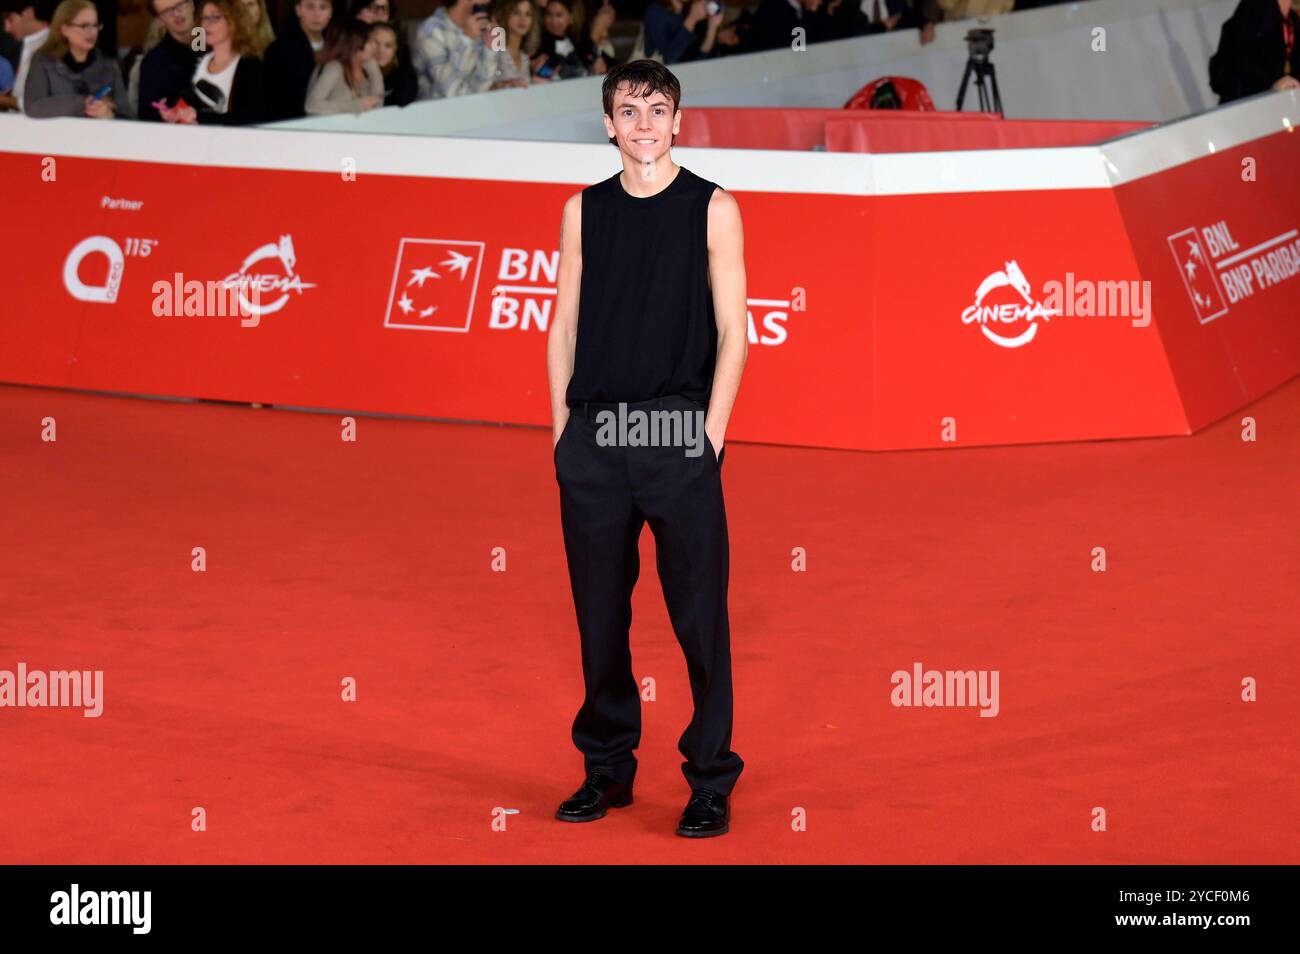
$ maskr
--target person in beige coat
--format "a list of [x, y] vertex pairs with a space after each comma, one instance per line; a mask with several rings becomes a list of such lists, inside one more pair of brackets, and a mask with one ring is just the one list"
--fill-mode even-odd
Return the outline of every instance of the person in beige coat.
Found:
[[324, 115], [348, 112], [360, 113], [383, 104], [384, 86], [382, 71], [374, 60], [368, 42], [371, 25], [357, 21], [341, 21], [332, 26], [326, 37], [326, 44], [307, 90], [305, 110], [308, 115]]

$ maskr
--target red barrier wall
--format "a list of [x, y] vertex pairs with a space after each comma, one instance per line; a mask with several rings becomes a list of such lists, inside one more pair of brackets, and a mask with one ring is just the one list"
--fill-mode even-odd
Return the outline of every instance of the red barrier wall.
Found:
[[[1300, 197], [1290, 181], [1300, 155], [1298, 136], [1282, 132], [1119, 187], [1115, 192], [1141, 272], [1168, 295], [1171, 312], [1159, 327], [1191, 429], [1198, 429], [1251, 402], [1300, 372], [1300, 320], [1297, 306], [1300, 278], [1286, 274], [1287, 258], [1300, 261]], [[1190, 251], [1193, 242], [1201, 254], [1199, 267]], [[1192, 298], [1196, 293], [1211, 304], [1201, 307]]]
[[[874, 157], [887, 183], [922, 169], [892, 193], [864, 195], [735, 190], [745, 220], [751, 355], [729, 435], [735, 439], [858, 449], [908, 448], [1181, 434], [1229, 413], [1300, 371], [1300, 344], [1292, 308], [1300, 202], [1285, 172], [1300, 162], [1300, 138], [1282, 131], [1111, 187], [1015, 188], [1021, 172], [1076, 165], [1098, 176], [1102, 153], [1009, 153], [989, 162], [1006, 186], [938, 193], [921, 157]], [[369, 173], [352, 182], [328, 173], [61, 156], [57, 183], [42, 181], [42, 155], [0, 152], [0, 176], [13, 185], [6, 210], [15, 241], [0, 260], [0, 282], [6, 290], [0, 381], [538, 425], [549, 423], [544, 340], [554, 302], [557, 228], [563, 203], [580, 185]], [[266, 286], [255, 327], [230, 317], [157, 315], [154, 308], [177, 274], [199, 283], [251, 276]], [[1143, 302], [1146, 315], [1088, 313], [1078, 290], [1109, 285]], [[328, 136], [261, 132], [259, 141], [327, 146]], [[784, 157], [826, 172], [867, 158]], [[1204, 266], [1187, 279], [1188, 245], [1199, 243]], [[223, 129], [204, 143], [244, 142]], [[1258, 177], [1242, 178], [1246, 159], [1258, 163]], [[172, 134], [131, 128], [123, 136]], [[779, 172], [805, 186], [799, 171]]]
[[1094, 144], [1148, 127], [1148, 123], [1091, 121], [1005, 120], [996, 115], [970, 112], [931, 112], [876, 110], [694, 107], [685, 112], [682, 130], [677, 139], [677, 146], [808, 151], [818, 147], [834, 152], [866, 152], [883, 153], [1081, 146]]
[[[849, 112], [843, 109], [803, 109], [776, 107], [684, 107], [682, 128], [675, 145], [683, 147], [770, 149], [806, 151], [825, 144], [824, 128], [827, 121], [851, 117], [861, 118], [859, 111]], [[928, 113], [897, 111], [878, 111], [872, 116], [881, 122], [922, 123], [941, 117], [951, 118], [956, 122], [979, 122], [1000, 121], [995, 116], [970, 112]]]
[[830, 152], [895, 153], [998, 149], [1050, 148], [1091, 145], [1149, 127], [1147, 123], [1072, 121], [1008, 120], [981, 117], [981, 122], [970, 122], [954, 118], [964, 114], [918, 113], [909, 115], [934, 117], [921, 122], [903, 123], [880, 119], [878, 112], [867, 115], [853, 114], [829, 118], [824, 123], [824, 146]]

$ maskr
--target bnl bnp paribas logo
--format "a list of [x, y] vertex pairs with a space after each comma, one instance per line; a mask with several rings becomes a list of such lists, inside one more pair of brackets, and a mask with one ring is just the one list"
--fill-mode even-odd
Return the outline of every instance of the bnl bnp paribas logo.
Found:
[[1188, 228], [1168, 236], [1168, 244], [1199, 323], [1204, 325], [1228, 313], [1230, 306], [1251, 298], [1263, 290], [1273, 288], [1300, 273], [1300, 231], [1292, 228], [1244, 248], [1234, 236], [1226, 219], [1213, 224], [1199, 228]]
[[[486, 252], [483, 241], [405, 237], [399, 242], [384, 319], [385, 328], [468, 333], [471, 327], [478, 286]], [[547, 331], [558, 293], [559, 251], [503, 247], [497, 262], [495, 283], [491, 289], [487, 328], [494, 331]], [[781, 299], [747, 298], [748, 335], [750, 344], [781, 345], [788, 339], [787, 323], [792, 312], [803, 310], [801, 296]]]

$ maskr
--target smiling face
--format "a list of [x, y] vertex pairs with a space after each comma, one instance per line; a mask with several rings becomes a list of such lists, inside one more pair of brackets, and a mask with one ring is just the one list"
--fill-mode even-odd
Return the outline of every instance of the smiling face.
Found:
[[613, 115], [604, 117], [608, 135], [614, 137], [622, 153], [642, 164], [655, 162], [667, 152], [675, 135], [680, 131], [681, 110], [674, 111], [672, 100], [661, 91], [639, 96], [632, 95], [627, 84], [621, 84], [614, 93]]
[[367, 43], [371, 56], [381, 68], [385, 69], [392, 63], [396, 53], [396, 37], [392, 30], [385, 27], [376, 27], [372, 31]]

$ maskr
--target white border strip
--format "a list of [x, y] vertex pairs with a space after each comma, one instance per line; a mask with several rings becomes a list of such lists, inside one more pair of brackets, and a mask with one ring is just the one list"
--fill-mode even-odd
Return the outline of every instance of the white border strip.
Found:
[[[699, 148], [675, 150], [678, 161], [730, 190], [804, 194], [893, 195], [1106, 188], [1130, 182], [1244, 143], [1300, 126], [1300, 98], [1295, 90], [1268, 94], [1096, 146], [1055, 149], [1019, 149], [897, 154], [871, 154]], [[5, 152], [201, 166], [341, 173], [345, 159], [354, 160], [357, 173], [496, 181], [562, 183], [581, 188], [619, 171], [617, 152], [607, 143], [591, 144], [212, 127], [180, 127], [132, 121], [97, 123], [91, 131], [83, 119], [34, 120], [24, 116], [0, 115], [0, 137]]]
[[1148, 130], [1120, 137], [1101, 146], [1113, 185], [1121, 185], [1281, 132], [1294, 133], [1300, 122], [1300, 97], [1295, 89], [1258, 95]]

